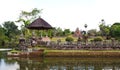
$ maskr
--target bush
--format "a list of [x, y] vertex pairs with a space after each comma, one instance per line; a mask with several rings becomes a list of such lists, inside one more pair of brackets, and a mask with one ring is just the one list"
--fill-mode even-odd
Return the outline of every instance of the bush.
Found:
[[82, 40], [82, 38], [80, 36], [77, 40], [77, 42], [83, 41]]
[[99, 41], [103, 41], [103, 38], [101, 37], [97, 37], [92, 40], [96, 42]]
[[66, 37], [65, 41], [66, 40], [68, 42], [72, 42], [74, 39], [71, 37]]
[[120, 37], [115, 37], [115, 41], [116, 40], [120, 41]]

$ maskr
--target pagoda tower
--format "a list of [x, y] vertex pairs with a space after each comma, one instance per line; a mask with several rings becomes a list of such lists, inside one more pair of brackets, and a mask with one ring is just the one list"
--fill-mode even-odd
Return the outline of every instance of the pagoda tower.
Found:
[[73, 36], [76, 37], [81, 37], [82, 35], [80, 30], [78, 29], [80, 28], [76, 28], [76, 29]]

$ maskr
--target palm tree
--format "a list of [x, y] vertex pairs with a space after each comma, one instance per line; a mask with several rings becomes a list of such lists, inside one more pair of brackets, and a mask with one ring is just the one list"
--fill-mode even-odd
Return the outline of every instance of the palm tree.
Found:
[[84, 26], [86, 29], [88, 25], [86, 24]]
[[[88, 37], [87, 34], [87, 30], [85, 30], [85, 35], [84, 33], [83, 38], [84, 39], [86, 46], [87, 44]], [[86, 24], [84, 26], [86, 29], [88, 25]]]

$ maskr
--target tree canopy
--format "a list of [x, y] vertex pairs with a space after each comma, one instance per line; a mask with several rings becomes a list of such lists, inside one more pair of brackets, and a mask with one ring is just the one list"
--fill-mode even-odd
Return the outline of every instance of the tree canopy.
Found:
[[105, 22], [103, 18], [101, 21], [101, 24], [99, 26], [101, 33], [102, 36], [108, 36], [110, 33], [110, 29], [109, 25], [105, 25]]
[[114, 23], [111, 27], [110, 32], [111, 30], [111, 36], [114, 37], [119, 37], [120, 35], [120, 23]]
[[33, 9], [33, 10], [29, 12], [27, 11], [23, 11], [21, 12], [18, 20], [16, 21], [19, 22], [23, 22], [24, 26], [26, 26], [32, 22], [34, 20], [39, 17], [40, 17], [39, 13], [40, 14], [42, 10], [43, 9], [39, 10], [36, 8]]
[[21, 34], [20, 33], [19, 29], [18, 31], [18, 27], [17, 24], [16, 26], [14, 22], [10, 21], [6, 21], [5, 23], [4, 21], [3, 27], [5, 31], [5, 34], [9, 39], [11, 42], [11, 39], [15, 37], [15, 35]]

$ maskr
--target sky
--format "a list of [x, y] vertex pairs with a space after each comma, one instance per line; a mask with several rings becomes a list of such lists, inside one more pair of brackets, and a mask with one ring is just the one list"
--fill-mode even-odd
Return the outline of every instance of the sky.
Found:
[[[88, 25], [87, 29], [95, 29], [99, 30], [99, 26], [101, 22], [101, 19], [104, 19], [106, 24], [107, 25], [111, 25], [116, 22], [120, 22], [120, 0], [0, 0], [0, 24], [2, 24], [6, 21], [16, 21], [18, 18], [22, 10], [23, 11], [30, 11], [34, 8], [41, 9], [43, 9], [42, 13], [40, 15], [42, 18], [54, 27], [59, 27], [63, 29], [69, 29], [73, 31], [75, 31], [77, 27], [81, 30], [84, 30], [84, 24], [86, 24]], [[18, 26], [21, 23], [17, 23]]]

